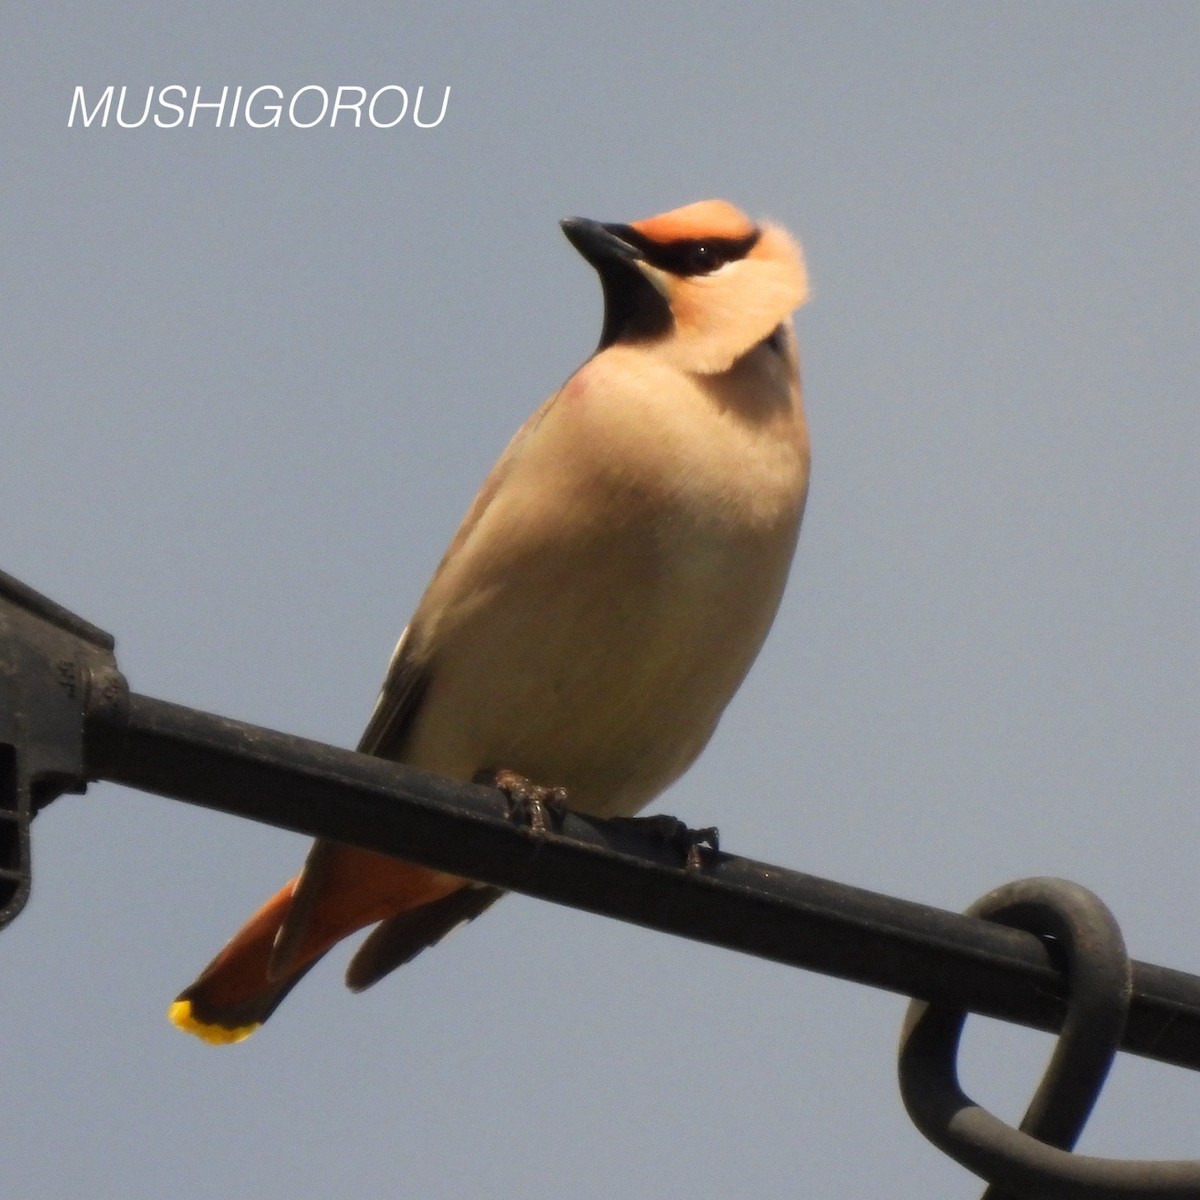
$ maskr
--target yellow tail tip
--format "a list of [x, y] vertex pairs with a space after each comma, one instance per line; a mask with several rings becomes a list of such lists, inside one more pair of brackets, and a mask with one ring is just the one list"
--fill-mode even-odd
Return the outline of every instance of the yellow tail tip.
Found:
[[175, 1001], [168, 1010], [168, 1018], [180, 1029], [197, 1037], [210, 1044], [231, 1044], [243, 1041], [259, 1028], [259, 1022], [235, 1027], [227, 1027], [201, 1021], [193, 1015], [191, 1000], [180, 999]]

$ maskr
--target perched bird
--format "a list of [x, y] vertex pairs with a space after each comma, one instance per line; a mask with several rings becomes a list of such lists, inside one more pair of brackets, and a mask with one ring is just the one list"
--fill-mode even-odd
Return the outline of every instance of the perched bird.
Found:
[[[599, 817], [635, 814], [681, 774], [703, 749], [768, 633], [785, 585], [805, 504], [810, 460], [791, 314], [807, 297], [806, 271], [796, 242], [778, 225], [756, 224], [729, 203], [711, 199], [626, 225], [571, 218], [561, 223], [567, 238], [600, 275], [605, 303], [602, 333], [596, 352], [521, 428], [482, 485], [399, 642], [359, 750], [460, 779], [525, 780], [566, 790], [570, 808]], [[175, 1024], [211, 1042], [238, 1042], [263, 1023], [307, 969], [337, 941], [366, 926], [376, 926], [349, 964], [347, 984], [362, 990], [488, 907], [501, 890], [340, 843], [318, 840], [301, 872], [258, 911], [169, 1010]]]

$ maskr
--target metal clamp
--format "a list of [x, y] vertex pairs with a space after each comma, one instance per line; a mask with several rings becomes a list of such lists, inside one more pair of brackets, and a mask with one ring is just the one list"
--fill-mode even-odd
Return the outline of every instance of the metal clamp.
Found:
[[116, 666], [112, 636], [0, 571], [0, 929], [13, 920], [24, 907], [31, 886], [30, 821], [38, 809], [65, 791], [82, 792], [85, 786], [84, 753], [85, 715], [107, 709], [117, 711], [127, 702], [128, 689]]

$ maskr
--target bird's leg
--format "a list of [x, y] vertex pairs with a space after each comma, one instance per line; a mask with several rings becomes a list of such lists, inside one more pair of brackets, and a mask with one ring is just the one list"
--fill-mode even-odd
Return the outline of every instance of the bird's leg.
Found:
[[679, 850], [684, 856], [685, 870], [697, 870], [703, 865], [700, 846], [706, 845], [714, 852], [719, 851], [719, 833], [717, 827], [693, 829], [676, 817], [663, 814], [656, 814], [643, 817], [613, 817], [608, 819], [607, 824], [648, 831], [668, 846]]
[[534, 835], [543, 836], [553, 828], [560, 826], [566, 813], [567, 792], [565, 788], [538, 785], [516, 772], [508, 769], [484, 768], [475, 773], [472, 782], [501, 790], [507, 799], [509, 819], [526, 825]]

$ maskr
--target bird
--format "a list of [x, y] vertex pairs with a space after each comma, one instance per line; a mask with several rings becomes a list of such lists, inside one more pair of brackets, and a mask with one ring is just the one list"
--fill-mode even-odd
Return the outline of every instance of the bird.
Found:
[[[560, 224], [568, 240], [599, 275], [603, 297], [602, 331], [595, 352], [520, 428], [480, 487], [395, 648], [359, 750], [459, 780], [491, 782], [519, 795], [556, 798], [589, 817], [631, 817], [694, 763], [757, 655], [778, 610], [792, 563], [808, 490], [810, 455], [792, 313], [809, 298], [801, 248], [785, 229], [714, 198], [626, 224], [571, 217]], [[373, 925], [345, 972], [350, 989], [363, 990], [490, 906], [503, 890], [360, 848], [317, 839], [301, 871], [257, 911], [168, 1010], [175, 1025], [216, 1045], [241, 1041], [257, 1029], [310, 967], [344, 937]]]

